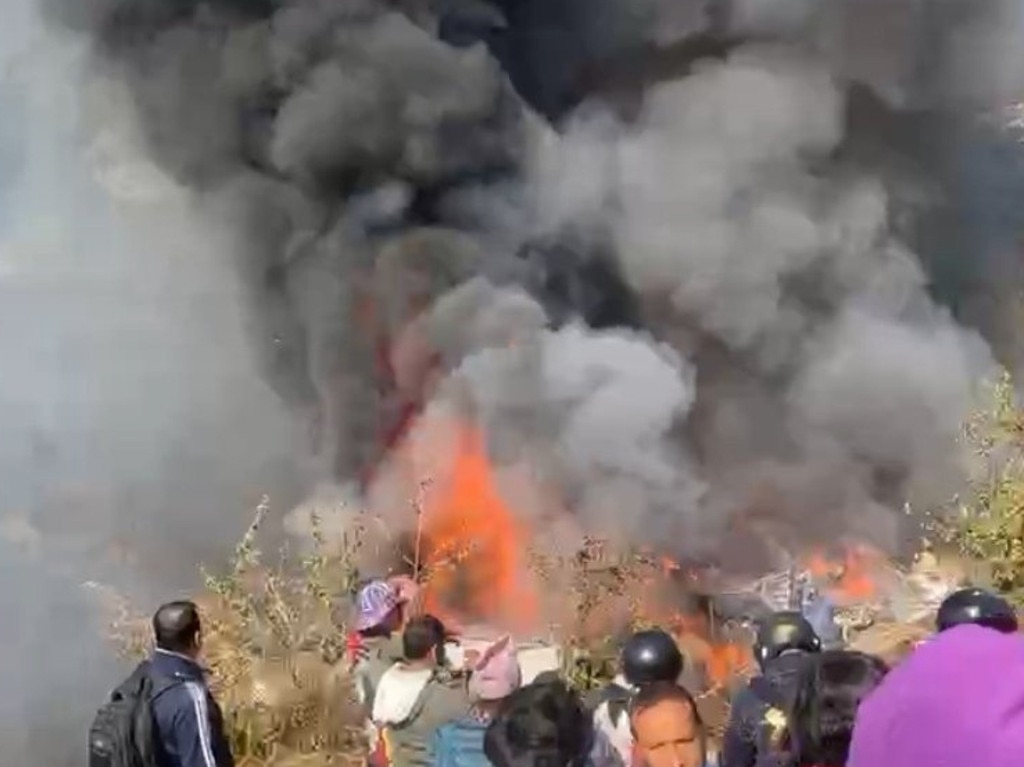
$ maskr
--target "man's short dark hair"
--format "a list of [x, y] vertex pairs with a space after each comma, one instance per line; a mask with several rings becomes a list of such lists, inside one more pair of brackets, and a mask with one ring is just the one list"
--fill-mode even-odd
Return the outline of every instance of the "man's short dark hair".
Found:
[[174, 652], [185, 653], [194, 649], [201, 627], [198, 606], [190, 601], [173, 601], [160, 606], [153, 617], [153, 629], [157, 648]]
[[680, 685], [667, 681], [658, 681], [643, 686], [639, 689], [630, 702], [629, 713], [631, 728], [635, 717], [643, 711], [661, 703], [672, 701], [685, 704], [692, 710], [695, 722], [698, 727], [703, 727], [699, 711], [695, 700], [688, 690]]
[[581, 762], [593, 737], [593, 723], [575, 692], [560, 679], [533, 683], [517, 690], [505, 699], [485, 733], [484, 753], [494, 767], [562, 767]]
[[402, 636], [403, 654], [407, 661], [417, 661], [426, 658], [430, 652], [443, 644], [447, 633], [443, 623], [437, 618], [431, 615], [422, 615], [410, 620], [406, 626]]

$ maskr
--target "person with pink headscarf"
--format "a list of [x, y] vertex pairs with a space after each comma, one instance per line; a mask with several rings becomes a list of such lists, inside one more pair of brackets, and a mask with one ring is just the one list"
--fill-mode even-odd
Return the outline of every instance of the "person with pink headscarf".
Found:
[[483, 746], [485, 732], [502, 701], [521, 686], [521, 670], [514, 645], [508, 636], [487, 648], [472, 666], [468, 687], [473, 703], [472, 709], [467, 716], [443, 726], [436, 732], [433, 743], [433, 767], [490, 767], [490, 763], [484, 753]]

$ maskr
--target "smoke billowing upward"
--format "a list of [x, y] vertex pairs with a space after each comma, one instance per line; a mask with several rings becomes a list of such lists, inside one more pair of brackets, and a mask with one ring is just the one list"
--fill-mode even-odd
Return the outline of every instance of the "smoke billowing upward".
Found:
[[133, 116], [119, 83], [81, 75], [89, 55], [79, 39], [56, 38], [40, 24], [33, 2], [12, 2], [0, 34], [0, 200], [0, 434], [0, 568], [5, 586], [0, 590], [0, 674], [9, 693], [0, 704], [0, 739], [6, 764], [79, 765], [89, 718], [117, 675], [90, 581], [112, 584], [145, 605], [195, 586], [199, 561], [221, 561], [264, 488], [284, 501], [300, 486], [290, 419], [251, 362], [233, 264], [224, 256], [237, 233], [193, 208], [188, 194], [139, 152]]
[[1014, 3], [814, 3], [795, 0], [708, 2], [370, 2], [47, 2], [48, 18], [83, 33], [93, 46], [97, 75], [122, 84], [130, 94], [149, 155], [238, 237], [233, 251], [265, 375], [291, 409], [309, 419], [336, 480], [363, 478], [414, 413], [433, 398], [467, 401], [506, 461], [542, 456], [573, 510], [606, 530], [677, 530], [690, 546], [712, 546], [734, 515], [767, 504], [773, 516], [820, 520], [823, 529], [880, 528], [862, 518], [911, 499], [930, 504], [949, 492], [955, 453], [948, 447], [977, 376], [991, 364], [984, 344], [934, 298], [963, 288], [934, 283], [948, 261], [1006, 260], [1013, 220], [976, 255], [967, 236], [955, 255], [932, 248], [938, 223], [966, 233], [972, 192], [948, 170], [978, 141], [1000, 142], [971, 128], [1017, 89], [1021, 19]]
[[[0, 169], [22, 165], [21, 226], [38, 226], [40, 210], [64, 220], [47, 284], [52, 307], [23, 285], [49, 268], [35, 256], [13, 269], [23, 305], [4, 303], [19, 330], [2, 343], [39, 363], [16, 365], [8, 401], [42, 403], [0, 415], [27, 435], [40, 430], [86, 482], [100, 475], [133, 493], [94, 529], [177, 535], [185, 565], [233, 522], [212, 511], [269, 488], [248, 479], [283, 454], [301, 455], [285, 423], [308, 427], [318, 469], [335, 482], [364, 481], [419, 412], [457, 410], [479, 422], [500, 465], [532, 467], [584, 528], [633, 540], [672, 541], [679, 554], [729, 558], [745, 519], [755, 517], [779, 538], [859, 533], [896, 545], [902, 504], [942, 501], [956, 485], [955, 434], [976, 380], [992, 366], [988, 346], [964, 324], [961, 309], [992, 340], [1002, 296], [992, 286], [1017, 284], [1014, 251], [1021, 222], [1012, 210], [996, 217], [990, 200], [1024, 179], [1008, 138], [980, 118], [1017, 97], [1021, 72], [1021, 13], [1015, 2], [740, 0], [434, 0], [37, 0], [51, 29], [85, 50], [51, 59], [10, 98], [36, 98], [43, 130], [26, 129], [27, 151], [0, 155]], [[80, 134], [60, 126], [83, 127], [103, 185], [123, 202], [103, 203], [82, 168]], [[40, 95], [78, 66], [76, 87]], [[244, 336], [261, 372], [253, 381]]]

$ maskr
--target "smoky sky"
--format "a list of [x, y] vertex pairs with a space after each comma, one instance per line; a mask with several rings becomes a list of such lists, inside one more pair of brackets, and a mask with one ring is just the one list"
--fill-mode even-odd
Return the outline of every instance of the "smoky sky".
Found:
[[[1007, 202], [1021, 183], [1017, 146], [998, 118], [1020, 84], [1021, 13], [1017, 3], [736, 1], [732, 2], [312, 0], [220, 1], [29, 0], [46, 21], [21, 38], [30, 65], [9, 66], [2, 97], [25, 119], [5, 122], [0, 172], [6, 175], [0, 315], [0, 419], [6, 492], [48, 546], [79, 555], [53, 578], [79, 580], [114, 537], [153, 553], [137, 581], [157, 593], [231, 542], [248, 505], [264, 491], [290, 502], [318, 482], [348, 485], [343, 496], [405, 514], [386, 457], [396, 435], [412, 432], [433, 460], [443, 455], [430, 435], [453, 412], [483, 427], [498, 468], [528, 468], [583, 530], [757, 569], [777, 565], [759, 542], [768, 536], [790, 542], [860, 535], [895, 550], [904, 534], [903, 502], [934, 505], [954, 492], [960, 472], [955, 437], [976, 383], [1014, 350], [1000, 323], [1014, 285], [1019, 216]], [[41, 631], [66, 636], [60, 614], [34, 618]], [[41, 585], [18, 596], [51, 605], [56, 588]]]
[[[519, 433], [521, 457], [554, 440], [566, 495], [598, 497], [603, 481], [630, 488], [618, 517], [721, 528], [727, 507], [758, 505], [761, 495], [797, 513], [849, 520], [862, 507], [885, 509], [907, 496], [941, 497], [953, 452], [944, 452], [975, 379], [989, 369], [988, 349], [969, 326], [996, 340], [1000, 312], [977, 307], [999, 304], [1018, 224], [1011, 213], [997, 219], [985, 201], [1012, 185], [1012, 170], [997, 179], [986, 167], [997, 147], [1013, 152], [990, 118], [1016, 92], [1021, 14], [1014, 3], [913, 2], [816, 4], [794, 0], [719, 3], [429, 2], [132, 3], [47, 1], [48, 21], [90, 47], [93, 75], [116, 86], [133, 111], [147, 157], [190, 193], [196, 206], [236, 238], [225, 246], [238, 276], [246, 327], [264, 378], [302, 421], [336, 480], [365, 479], [396, 435], [430, 399], [461, 387], [479, 410], [491, 383], [474, 357], [492, 346], [487, 307], [445, 298], [474, 277], [527, 295], [546, 318], [552, 343], [629, 328], [633, 345], [673, 348], [675, 377], [687, 391], [644, 439], [679, 466], [679, 476], [659, 487], [604, 438], [570, 439], [589, 430], [566, 422], [567, 433], [522, 434], [509, 421], [526, 408], [546, 413], [560, 402], [551, 365], [589, 357], [538, 353], [526, 366], [534, 399], [483, 416], [497, 440]], [[629, 356], [614, 373], [585, 364], [588, 396], [597, 396], [606, 375], [633, 381]], [[464, 364], [474, 371], [464, 386], [441, 384]], [[589, 264], [604, 264], [605, 285], [590, 276]]]
[[[0, 363], [0, 552], [3, 576], [0, 674], [11, 693], [0, 705], [0, 741], [10, 763], [79, 764], [91, 715], [122, 671], [105, 640], [104, 611], [86, 582], [109, 584], [136, 600], [140, 611], [196, 587], [200, 562], [219, 563], [249, 521], [250, 507], [267, 491], [286, 506], [301, 485], [293, 423], [252, 364], [232, 265], [218, 262], [211, 244], [226, 237], [224, 227], [203, 224], [171, 180], [131, 146], [130, 110], [118, 110], [116, 96], [80, 74], [89, 54], [79, 40], [56, 37], [39, 23], [34, 4], [16, 2], [7, 7], [0, 43]], [[90, 129], [88, 101], [95, 105], [102, 89], [106, 119], [100, 131]]]

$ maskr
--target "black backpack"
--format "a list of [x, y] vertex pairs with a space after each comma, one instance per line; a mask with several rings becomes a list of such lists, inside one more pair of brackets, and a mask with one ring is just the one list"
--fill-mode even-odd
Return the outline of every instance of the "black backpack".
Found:
[[180, 684], [180, 680], [155, 677], [151, 674], [148, 662], [143, 662], [135, 670], [111, 695], [109, 701], [99, 709], [89, 732], [89, 767], [158, 767], [154, 744], [155, 732], [153, 714], [151, 705], [154, 699], [167, 690]]

